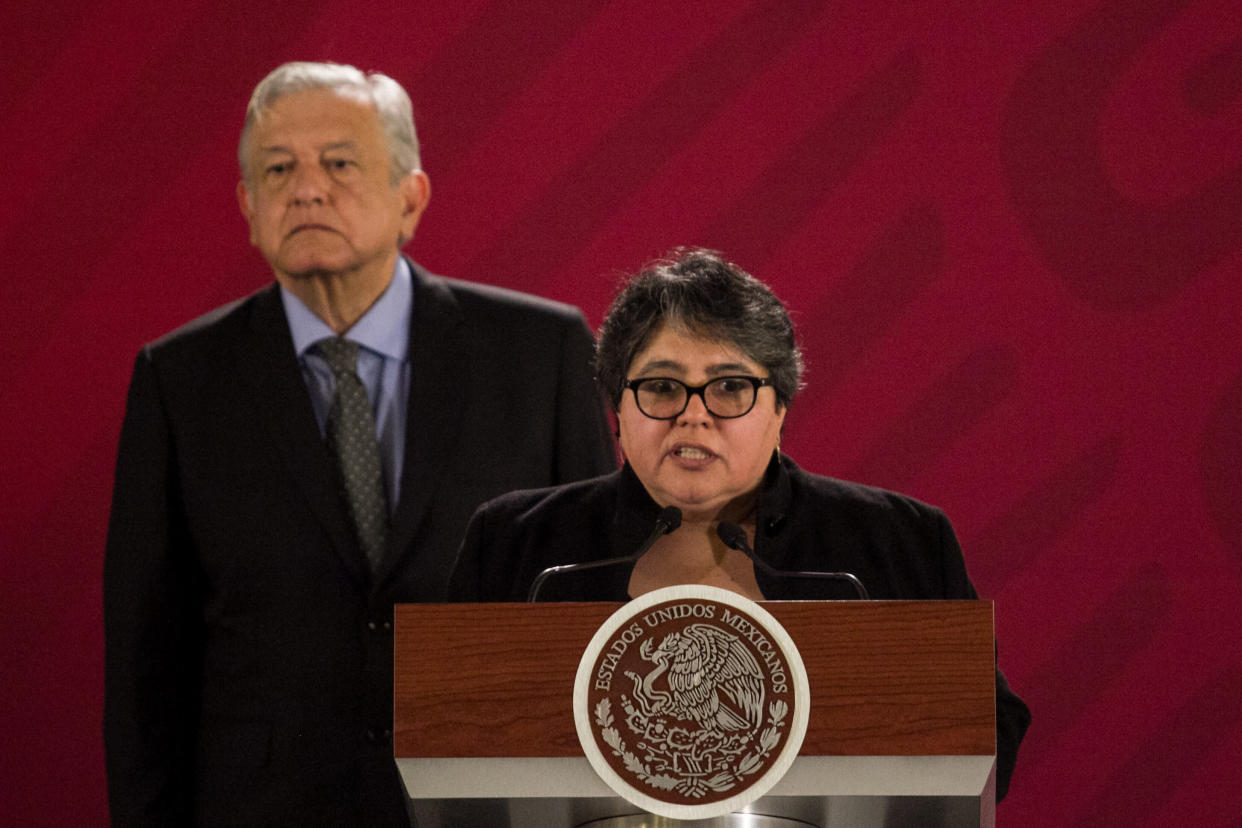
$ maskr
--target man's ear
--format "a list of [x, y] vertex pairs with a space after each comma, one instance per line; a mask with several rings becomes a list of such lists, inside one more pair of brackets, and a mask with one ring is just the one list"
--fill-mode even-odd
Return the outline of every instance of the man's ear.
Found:
[[253, 246], [256, 242], [255, 231], [253, 217], [254, 210], [244, 180], [240, 180], [237, 185], [236, 192], [238, 202], [238, 206], [249, 227], [250, 242]]
[[412, 238], [423, 213], [430, 199], [431, 191], [429, 178], [422, 170], [416, 170], [405, 176], [397, 185], [402, 201], [401, 232], [399, 244], [404, 244]]

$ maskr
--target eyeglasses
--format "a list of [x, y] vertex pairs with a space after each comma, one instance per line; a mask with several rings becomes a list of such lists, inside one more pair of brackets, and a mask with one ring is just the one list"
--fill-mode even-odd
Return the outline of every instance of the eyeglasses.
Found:
[[650, 418], [660, 420], [674, 419], [684, 412], [692, 396], [699, 395], [708, 413], [718, 418], [729, 419], [741, 417], [752, 411], [760, 388], [772, 385], [770, 378], [758, 378], [747, 376], [721, 376], [699, 386], [690, 386], [677, 379], [662, 377], [641, 378], [624, 382], [623, 387], [633, 391], [639, 412]]

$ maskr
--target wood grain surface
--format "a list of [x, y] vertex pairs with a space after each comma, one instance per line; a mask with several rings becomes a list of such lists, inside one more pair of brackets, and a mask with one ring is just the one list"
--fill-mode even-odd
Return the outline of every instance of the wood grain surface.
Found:
[[[765, 602], [761, 605], [781, 623], [797, 645], [807, 672], [811, 695], [811, 713], [801, 755], [987, 755], [995, 752], [993, 609], [991, 601], [925, 601], [921, 602]], [[581, 756], [572, 710], [573, 684], [581, 655], [598, 628], [621, 604], [597, 603], [401, 605], [396, 610], [395, 749], [397, 757]]]

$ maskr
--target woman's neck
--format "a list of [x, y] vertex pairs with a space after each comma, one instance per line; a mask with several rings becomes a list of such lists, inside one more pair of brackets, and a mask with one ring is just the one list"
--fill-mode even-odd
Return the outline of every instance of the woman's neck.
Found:
[[[666, 586], [685, 584], [701, 584], [715, 586], [733, 591], [755, 600], [763, 599], [756, 580], [753, 563], [743, 554], [726, 546], [715, 531], [719, 521], [693, 521], [684, 522], [676, 531], [660, 538], [636, 564], [630, 578], [629, 593], [632, 597]], [[753, 518], [739, 522], [750, 540], [754, 534]]]

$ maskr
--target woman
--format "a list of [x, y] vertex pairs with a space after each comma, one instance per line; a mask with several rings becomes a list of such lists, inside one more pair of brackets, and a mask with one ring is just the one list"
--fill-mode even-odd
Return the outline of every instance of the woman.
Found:
[[[601, 329], [596, 358], [597, 379], [615, 410], [624, 466], [614, 474], [560, 487], [512, 493], [483, 505], [472, 518], [449, 585], [452, 599], [466, 601], [526, 600], [531, 583], [548, 567], [630, 557], [627, 562], [553, 575], [540, 586], [539, 600], [625, 600], [665, 586], [689, 583], [716, 585], [755, 599], [854, 598], [854, 588], [846, 581], [790, 577], [778, 571], [846, 571], [856, 576], [874, 599], [977, 599], [951, 526], [942, 511], [902, 495], [804, 472], [778, 449], [785, 416], [800, 384], [802, 365], [788, 312], [767, 287], [734, 265], [705, 250], [686, 250], [637, 274], [616, 297]], [[997, 671], [998, 798], [1004, 794], [1030, 713]], [[740, 525], [763, 567], [724, 543], [716, 531], [723, 522]], [[681, 509], [681, 527], [660, 536], [635, 562], [631, 557], [649, 538], [664, 507]]]

